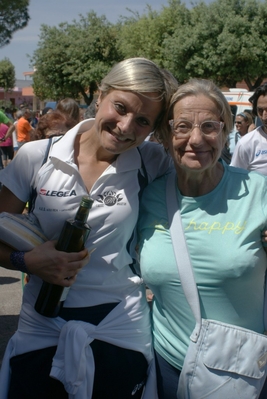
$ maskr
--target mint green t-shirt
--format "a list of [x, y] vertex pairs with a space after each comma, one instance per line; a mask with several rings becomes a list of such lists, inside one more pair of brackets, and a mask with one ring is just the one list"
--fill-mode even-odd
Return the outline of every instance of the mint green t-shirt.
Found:
[[[209, 194], [198, 197], [182, 197], [177, 187], [177, 194], [180, 203], [182, 221], [200, 298], [202, 317], [217, 320], [250, 329], [260, 333], [264, 332], [263, 317], [264, 283], [266, 267], [266, 254], [261, 243], [261, 233], [267, 224], [267, 202], [266, 177], [254, 172], [248, 172], [242, 169], [231, 167], [224, 163], [224, 175], [218, 186]], [[155, 181], [147, 187], [143, 195], [140, 211], [139, 229], [140, 239], [140, 258], [142, 277], [154, 294], [153, 311], [153, 332], [155, 349], [162, 357], [176, 368], [181, 369], [195, 322], [192, 312], [186, 300], [181, 286], [169, 231], [166, 204], [166, 176]]]

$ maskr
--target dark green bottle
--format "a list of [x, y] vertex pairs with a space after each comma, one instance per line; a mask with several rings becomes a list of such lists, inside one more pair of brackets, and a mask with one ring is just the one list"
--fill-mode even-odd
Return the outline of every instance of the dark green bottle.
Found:
[[[71, 252], [78, 252], [82, 250], [91, 230], [90, 226], [87, 223], [88, 215], [94, 201], [88, 196], [83, 196], [78, 210], [74, 219], [66, 220], [63, 227], [56, 245], [56, 249], [60, 251]], [[43, 281], [42, 286], [35, 304], [35, 310], [40, 314], [47, 317], [57, 317], [62, 307], [67, 295], [69, 288], [51, 284]]]

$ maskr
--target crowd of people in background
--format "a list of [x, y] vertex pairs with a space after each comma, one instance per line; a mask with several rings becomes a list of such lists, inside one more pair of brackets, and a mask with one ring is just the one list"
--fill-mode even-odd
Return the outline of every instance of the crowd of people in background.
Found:
[[[84, 117], [84, 110], [79, 106], [78, 102], [71, 98], [65, 98], [57, 103], [55, 110], [51, 107], [46, 107], [39, 111], [33, 111], [27, 106], [20, 106], [18, 110], [16, 108], [4, 107], [0, 110], [0, 169], [4, 168], [9, 164], [16, 154], [19, 148], [28, 142], [66, 133], [70, 129], [80, 122]], [[90, 116], [94, 116], [93, 111]]]
[[[54, 108], [48, 106], [38, 111], [33, 111], [27, 106], [21, 105], [19, 109], [7, 107], [0, 109], [0, 169], [5, 168], [15, 156], [19, 148], [27, 142], [41, 139], [63, 134], [82, 120], [95, 117], [96, 111], [96, 99], [86, 108], [81, 108], [76, 100], [69, 98], [64, 98], [58, 102]], [[234, 128], [229, 135], [221, 154], [221, 158], [228, 164], [235, 166], [248, 167], [249, 160], [244, 160], [244, 156], [239, 155], [245, 141], [241, 141], [241, 145], [236, 146], [240, 139], [244, 137], [248, 132], [254, 131], [257, 127], [254, 122], [256, 115], [261, 122], [261, 115], [258, 114], [256, 105], [251, 112], [245, 111], [233, 116], [234, 118]], [[146, 139], [153, 142], [159, 142], [152, 131]], [[266, 83], [256, 90], [266, 91]], [[250, 137], [255, 137], [255, 133], [245, 140], [250, 143]], [[233, 157], [234, 151], [236, 156]], [[262, 130], [258, 129], [259, 133]], [[237, 151], [234, 150], [237, 146]]]

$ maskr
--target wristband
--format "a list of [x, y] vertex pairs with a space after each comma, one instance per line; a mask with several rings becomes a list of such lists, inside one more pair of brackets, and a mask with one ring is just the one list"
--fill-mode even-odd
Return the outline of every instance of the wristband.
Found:
[[24, 273], [29, 274], [29, 272], [25, 263], [24, 258], [25, 252], [21, 251], [12, 251], [10, 255], [10, 261], [12, 265], [15, 269]]

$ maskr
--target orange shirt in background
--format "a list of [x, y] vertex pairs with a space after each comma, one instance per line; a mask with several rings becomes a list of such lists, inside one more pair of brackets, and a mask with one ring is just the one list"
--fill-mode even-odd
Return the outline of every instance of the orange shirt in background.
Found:
[[30, 141], [30, 132], [32, 129], [32, 128], [29, 122], [23, 117], [21, 117], [18, 121], [16, 126], [17, 136], [17, 141], [20, 142], [26, 142]]

